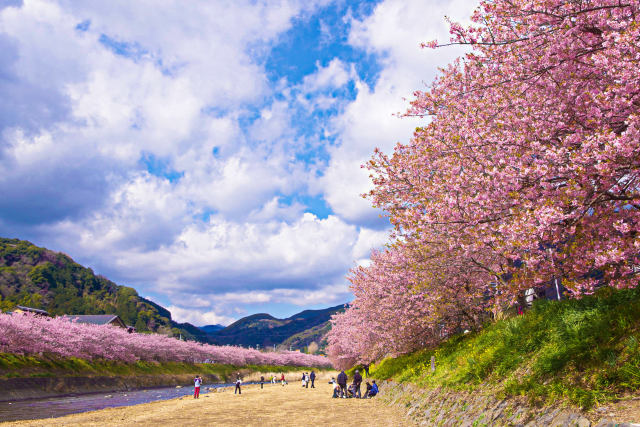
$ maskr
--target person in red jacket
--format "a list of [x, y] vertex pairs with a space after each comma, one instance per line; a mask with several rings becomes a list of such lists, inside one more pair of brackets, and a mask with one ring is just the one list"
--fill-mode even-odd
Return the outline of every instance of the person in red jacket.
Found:
[[198, 399], [199, 397], [200, 389], [202, 382], [202, 380], [200, 376], [199, 375], [195, 377], [194, 382], [194, 399]]

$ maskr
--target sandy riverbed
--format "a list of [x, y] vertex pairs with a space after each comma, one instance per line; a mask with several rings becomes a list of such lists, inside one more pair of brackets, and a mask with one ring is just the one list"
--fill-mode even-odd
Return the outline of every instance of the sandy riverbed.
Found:
[[228, 426], [323, 426], [351, 424], [365, 425], [404, 426], [414, 426], [395, 408], [388, 407], [375, 399], [331, 399], [332, 386], [324, 379], [317, 382], [315, 389], [301, 387], [300, 381], [296, 381], [286, 386], [266, 384], [263, 390], [259, 385], [243, 386], [242, 395], [234, 395], [232, 387], [222, 392], [203, 394], [199, 400], [188, 397], [127, 407], [113, 408], [71, 415], [59, 418], [7, 423], [0, 423], [1, 427], [12, 426], [171, 426], [200, 426], [205, 425]]

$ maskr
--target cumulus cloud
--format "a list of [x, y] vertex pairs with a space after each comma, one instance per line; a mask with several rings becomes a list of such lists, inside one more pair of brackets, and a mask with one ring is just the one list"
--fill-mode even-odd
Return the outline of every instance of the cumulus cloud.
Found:
[[377, 5], [373, 13], [362, 20], [353, 20], [349, 41], [352, 46], [362, 49], [377, 57], [382, 66], [379, 77], [371, 87], [361, 80], [357, 85], [357, 97], [333, 123], [339, 142], [330, 152], [331, 158], [329, 165], [318, 185], [322, 187], [327, 200], [335, 212], [352, 222], [366, 224], [386, 224], [378, 221], [379, 212], [371, 208], [370, 201], [358, 197], [372, 189], [368, 171], [359, 167], [371, 157], [374, 146], [388, 153], [398, 141], [408, 141], [415, 127], [422, 123], [420, 119], [401, 118], [394, 114], [406, 111], [408, 104], [405, 98], [410, 98], [413, 92], [433, 80], [438, 66], [443, 66], [462, 53], [460, 49], [453, 48], [435, 51], [419, 49], [420, 43], [434, 39], [448, 40], [448, 28], [444, 19], [445, 15], [461, 21], [467, 20], [476, 2], [471, 0], [457, 0], [449, 2], [414, 0], [387, 0]]
[[[377, 145], [387, 151], [397, 140], [406, 140], [417, 122], [391, 116], [407, 107], [402, 98], [433, 77], [434, 65], [446, 62], [450, 57], [418, 50], [418, 43], [447, 33], [441, 16], [470, 8], [468, 1], [456, 0], [448, 5], [431, 2], [432, 12], [425, 14], [424, 2], [387, 0], [377, 5], [370, 16], [356, 19], [349, 13], [339, 22], [351, 26], [347, 47], [375, 58], [379, 78], [365, 83], [352, 59], [337, 56], [310, 63], [312, 70], [293, 83], [286, 77], [274, 78], [264, 64], [272, 48], [293, 25], [306, 25], [310, 16], [323, 11], [330, 1], [244, 0], [229, 2], [124, 1], [0, 1], [0, 230], [0, 234], [32, 239], [35, 243], [62, 251], [122, 284], [132, 285], [144, 295], [162, 295], [176, 319], [201, 324], [231, 322], [247, 304], [334, 305], [350, 299], [345, 275], [350, 267], [366, 264], [371, 247], [380, 247], [386, 240], [388, 223], [358, 195], [369, 188], [368, 173], [359, 168]], [[311, 200], [330, 205], [322, 215], [312, 213]], [[325, 33], [318, 44], [330, 47], [333, 38]]]
[[231, 317], [219, 315], [211, 311], [204, 311], [201, 309], [190, 307], [185, 308], [180, 306], [171, 305], [166, 307], [172, 314], [172, 319], [181, 322], [188, 322], [195, 325], [200, 326], [217, 324], [226, 325], [232, 323], [234, 319]]
[[344, 64], [339, 58], [333, 58], [326, 67], [323, 67], [318, 64], [318, 69], [316, 72], [305, 77], [303, 81], [303, 89], [305, 93], [315, 92], [323, 89], [340, 87], [346, 84], [350, 78], [353, 78], [353, 70], [349, 70], [346, 64]]

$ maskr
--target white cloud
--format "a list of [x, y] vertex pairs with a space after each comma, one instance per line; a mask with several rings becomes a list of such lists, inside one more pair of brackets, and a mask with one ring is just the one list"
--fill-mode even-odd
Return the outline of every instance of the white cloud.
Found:
[[229, 316], [219, 315], [212, 311], [205, 311], [201, 309], [192, 307], [187, 307], [187, 308], [174, 305], [166, 307], [172, 313], [172, 319], [181, 323], [187, 322], [199, 326], [211, 325], [216, 324], [227, 325], [233, 322], [234, 318]]
[[[434, 3], [432, 13], [424, 14], [424, 2], [384, 1], [369, 18], [354, 22], [348, 43], [377, 57], [382, 68], [376, 84], [370, 87], [356, 76], [356, 66], [338, 58], [317, 63], [314, 71], [293, 85], [284, 77], [273, 83], [260, 60], [296, 18], [307, 16], [328, 2], [324, 1], [240, 0], [232, 2], [124, 1], [25, 0], [22, 7], [0, 8], [0, 76], [0, 94], [5, 100], [0, 109], [0, 233], [26, 230], [40, 239], [35, 242], [66, 252], [121, 283], [135, 286], [141, 293], [161, 294], [170, 299], [174, 318], [198, 323], [227, 323], [242, 311], [242, 304], [277, 303], [302, 305], [343, 303], [349, 296], [344, 275], [353, 264], [365, 264], [370, 248], [382, 246], [387, 236], [369, 202], [358, 197], [369, 188], [368, 172], [359, 169], [377, 145], [387, 152], [397, 140], [407, 140], [417, 121], [397, 119], [390, 114], [407, 108], [403, 98], [432, 78], [434, 65], [447, 62], [453, 54], [420, 51], [417, 44], [446, 32], [442, 17], [469, 3], [457, 0], [448, 6]], [[326, 199], [336, 214], [320, 220], [295, 197], [308, 194]], [[331, 122], [321, 118], [313, 125], [316, 135], [301, 131], [300, 110], [340, 113]], [[320, 145], [333, 134], [338, 136], [337, 144], [326, 149], [330, 159], [303, 159], [310, 152], [324, 152]], [[337, 93], [355, 81], [358, 95], [353, 102]]]
[[416, 0], [387, 0], [377, 5], [372, 15], [361, 21], [353, 20], [349, 41], [353, 45], [379, 57], [382, 68], [378, 79], [372, 88], [360, 81], [357, 85], [357, 97], [334, 123], [335, 131], [339, 136], [340, 144], [331, 150], [331, 159], [326, 172], [318, 184], [324, 189], [325, 197], [336, 213], [351, 221], [363, 223], [372, 223], [380, 213], [371, 208], [370, 201], [362, 199], [358, 196], [372, 189], [368, 171], [360, 168], [372, 155], [375, 146], [388, 153], [398, 141], [407, 142], [415, 128], [425, 120], [409, 118], [400, 119], [393, 114], [408, 110], [408, 102], [403, 99], [433, 80], [438, 66], [443, 66], [462, 53], [460, 49], [420, 50], [419, 44], [433, 39], [448, 40], [448, 29], [444, 17], [468, 19], [476, 2], [467, 0], [447, 2]]
[[347, 69], [347, 66], [343, 62], [336, 58], [333, 58], [325, 68], [317, 64], [318, 68], [316, 72], [305, 77], [302, 84], [304, 92], [307, 93], [313, 92], [328, 88], [336, 88], [345, 85], [353, 76], [353, 72]]
[[269, 305], [285, 303], [300, 307], [304, 307], [320, 305], [326, 307], [349, 302], [352, 297], [346, 283], [342, 282], [338, 284], [323, 286], [317, 289], [309, 290], [300, 289], [278, 288], [265, 291], [239, 292], [229, 292], [218, 294], [213, 294], [200, 297], [188, 297], [186, 301], [181, 301], [177, 304], [168, 307], [174, 319], [180, 322], [189, 322], [196, 325], [201, 325], [216, 323], [226, 325], [230, 324], [237, 315], [244, 312], [237, 310], [238, 306], [250, 304], [256, 304]]

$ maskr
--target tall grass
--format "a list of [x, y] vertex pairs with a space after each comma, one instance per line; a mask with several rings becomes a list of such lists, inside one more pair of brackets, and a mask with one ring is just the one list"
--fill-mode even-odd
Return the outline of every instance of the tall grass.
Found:
[[[435, 349], [425, 349], [405, 356], [385, 359], [373, 367], [372, 374], [379, 378], [392, 378], [431, 387], [441, 386], [456, 389], [475, 389], [481, 385], [492, 387], [498, 394], [503, 396], [524, 395], [533, 401], [546, 401], [562, 398], [583, 407], [589, 407], [597, 403], [613, 399], [626, 392], [640, 389], [640, 290], [615, 290], [606, 287], [593, 296], [559, 302], [542, 300], [537, 302], [524, 314], [489, 324], [480, 332], [453, 337]], [[430, 357], [436, 356], [436, 370], [433, 374], [430, 369]]]

